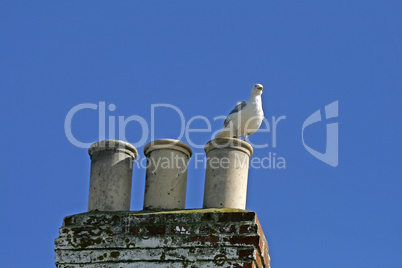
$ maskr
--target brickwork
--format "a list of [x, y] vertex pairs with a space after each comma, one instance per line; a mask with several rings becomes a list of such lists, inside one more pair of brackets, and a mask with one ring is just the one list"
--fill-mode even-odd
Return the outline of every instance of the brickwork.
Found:
[[58, 268], [148, 268], [171, 267], [262, 267], [269, 268], [270, 259], [268, 253], [268, 244], [255, 213], [250, 211], [234, 209], [199, 209], [197, 210], [189, 210], [157, 212], [89, 212], [65, 217], [57, 239], [55, 240], [56, 264]]

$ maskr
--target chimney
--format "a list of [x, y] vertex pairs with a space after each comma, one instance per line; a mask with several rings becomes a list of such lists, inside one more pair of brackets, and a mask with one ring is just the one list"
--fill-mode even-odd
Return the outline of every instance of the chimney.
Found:
[[88, 150], [91, 160], [90, 187], [89, 192], [88, 211], [96, 210], [105, 211], [130, 211], [130, 205], [133, 167], [133, 163], [138, 154], [136, 148], [127, 142], [116, 140], [104, 140], [92, 144]]
[[250, 157], [253, 152], [252, 146], [246, 142], [239, 139], [231, 138], [218, 138], [207, 143], [205, 147], [207, 158], [203, 208], [231, 208], [246, 209], [246, 202], [248, 175]]
[[[121, 141], [102, 141], [90, 146], [91, 166], [89, 212], [77, 214], [65, 217], [58, 237], [55, 241], [56, 263], [57, 268], [120, 268], [205, 267], [247, 267], [270, 268], [270, 258], [268, 254], [268, 244], [255, 212], [244, 210], [245, 205], [249, 159], [253, 150], [249, 143], [236, 139], [218, 139], [208, 142], [204, 149], [208, 155], [204, 199], [204, 209], [185, 209], [185, 204], [188, 162], [192, 154], [190, 147], [184, 143], [176, 140], [164, 139], [154, 141], [145, 146], [144, 153], [147, 158], [146, 185], [143, 211], [129, 211], [129, 204], [133, 161], [137, 156], [137, 151], [132, 145]], [[216, 161], [220, 162], [222, 166], [212, 165]], [[236, 166], [234, 161], [238, 161], [243, 166]]]
[[144, 210], [159, 210], [180, 209], [184, 209], [185, 205], [187, 182], [187, 173], [188, 163], [192, 155], [192, 150], [188, 145], [180, 141], [171, 139], [160, 139], [148, 143], [144, 148], [144, 153], [147, 159], [146, 180], [144, 199]]

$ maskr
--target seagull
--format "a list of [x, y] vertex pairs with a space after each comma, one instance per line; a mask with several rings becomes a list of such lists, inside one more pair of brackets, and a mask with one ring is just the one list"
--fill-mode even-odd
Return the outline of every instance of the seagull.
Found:
[[244, 141], [247, 141], [247, 137], [256, 132], [260, 127], [262, 123], [264, 116], [262, 105], [262, 100], [261, 98], [263, 87], [261, 84], [256, 84], [252, 87], [250, 98], [246, 101], [241, 102], [237, 103], [235, 108], [231, 111], [224, 122], [223, 128], [221, 132], [215, 138], [228, 138], [233, 137], [237, 138], [243, 136], [244, 136]]

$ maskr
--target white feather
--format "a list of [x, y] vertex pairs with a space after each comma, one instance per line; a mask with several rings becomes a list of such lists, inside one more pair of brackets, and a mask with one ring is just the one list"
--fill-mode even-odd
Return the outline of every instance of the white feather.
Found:
[[236, 138], [244, 136], [246, 140], [248, 136], [254, 133], [258, 130], [262, 123], [264, 117], [264, 113], [262, 107], [262, 101], [261, 97], [262, 91], [262, 85], [258, 84], [253, 86], [250, 97], [245, 103], [239, 102], [235, 108], [228, 116], [225, 121], [225, 123], [221, 133], [216, 136], [216, 138], [221, 138], [236, 137]]

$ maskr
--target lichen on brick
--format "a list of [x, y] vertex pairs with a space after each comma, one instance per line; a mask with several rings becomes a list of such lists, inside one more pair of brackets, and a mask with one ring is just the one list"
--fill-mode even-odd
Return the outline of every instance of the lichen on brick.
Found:
[[169, 267], [247, 267], [251, 263], [261, 263], [261, 267], [269, 267], [268, 245], [259, 223], [254, 212], [235, 209], [196, 209], [194, 210], [165, 211], [115, 212], [103, 212], [97, 211], [79, 214], [66, 217], [55, 242], [56, 258], [56, 263], [59, 267], [88, 268], [109, 267], [114, 268], [127, 267], [166, 267], [167, 263]]

